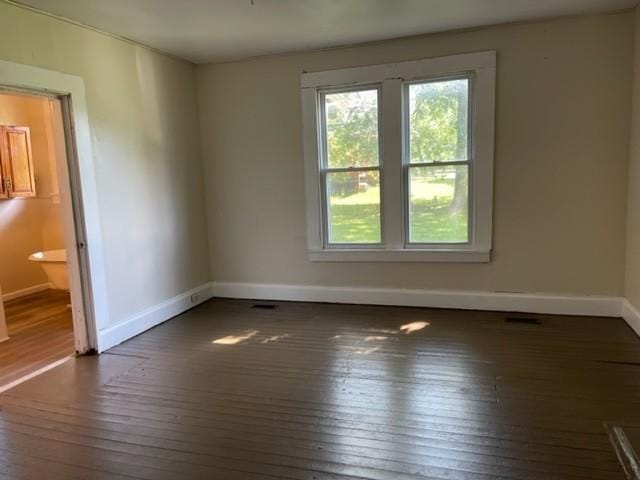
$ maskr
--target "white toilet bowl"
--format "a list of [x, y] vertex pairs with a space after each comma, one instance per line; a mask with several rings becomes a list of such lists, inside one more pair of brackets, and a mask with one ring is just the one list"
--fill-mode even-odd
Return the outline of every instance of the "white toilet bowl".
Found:
[[69, 290], [69, 283], [66, 259], [67, 261], [66, 250], [62, 249], [60, 250], [56, 250], [37, 252], [29, 256], [29, 260], [38, 263], [44, 271], [54, 289]]

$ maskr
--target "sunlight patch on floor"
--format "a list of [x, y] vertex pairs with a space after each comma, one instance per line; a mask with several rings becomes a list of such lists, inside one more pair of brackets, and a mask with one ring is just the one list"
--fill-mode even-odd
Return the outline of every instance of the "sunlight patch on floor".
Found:
[[257, 330], [247, 330], [244, 334], [238, 335], [232, 335], [220, 338], [212, 341], [213, 344], [228, 345], [234, 345], [240, 343], [249, 339], [253, 337], [260, 332]]
[[399, 333], [399, 330], [391, 329], [380, 329], [372, 328], [367, 330], [369, 332], [375, 333], [390, 334], [395, 334]]
[[400, 329], [402, 332], [403, 330], [405, 334], [410, 334], [417, 331], [421, 330], [430, 325], [428, 322], [420, 321], [416, 321], [418, 322], [412, 322], [401, 326]]
[[289, 334], [283, 334], [279, 335], [276, 335], [263, 339], [260, 343], [264, 344], [277, 341], [280, 340], [291, 337], [291, 335]]
[[377, 347], [371, 347], [369, 348], [356, 350], [355, 353], [361, 355], [368, 355], [377, 351], [380, 350], [380, 346], [375, 346]]
[[383, 336], [367, 336], [366, 338], [365, 336], [365, 341], [369, 342], [372, 341], [383, 341], [387, 339], [389, 337]]

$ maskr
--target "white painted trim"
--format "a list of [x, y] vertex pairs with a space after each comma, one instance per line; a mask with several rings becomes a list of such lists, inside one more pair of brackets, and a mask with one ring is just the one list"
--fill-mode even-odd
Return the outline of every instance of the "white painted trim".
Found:
[[50, 370], [66, 362], [75, 356], [72, 355], [53, 362], [43, 367], [20, 378], [6, 385], [0, 386], [0, 394], [25, 382]]
[[305, 171], [305, 190], [307, 237], [308, 250], [319, 250], [323, 247], [321, 226], [322, 222], [322, 197], [319, 178], [320, 160], [318, 108], [317, 91], [310, 89], [302, 89], [303, 138]]
[[[77, 252], [78, 261], [68, 262], [72, 284], [72, 296], [76, 299], [82, 297], [82, 305], [75, 305], [73, 315], [76, 350], [81, 354], [97, 347], [97, 330], [99, 326], [108, 325], [110, 320], [109, 307], [106, 285], [106, 270], [103, 250], [97, 187], [94, 168], [94, 161], [89, 120], [86, 101], [84, 80], [80, 77], [38, 67], [0, 60], [0, 86], [60, 98], [63, 109], [67, 147], [67, 160], [70, 164], [71, 175], [70, 179], [74, 197], [73, 210], [76, 232], [68, 232], [68, 222], [65, 222], [65, 241], [69, 237], [68, 233], [72, 233], [77, 243], [73, 245], [66, 244], [69, 256]], [[75, 279], [82, 279], [82, 292], [76, 290], [81, 287]]]
[[[305, 73], [301, 75], [301, 93], [305, 180], [307, 236], [307, 247], [311, 261], [356, 262], [382, 262], [386, 261], [421, 262], [489, 262], [492, 245], [493, 186], [496, 61], [496, 51], [486, 51], [405, 62]], [[458, 78], [462, 76], [470, 80], [469, 110], [470, 118], [470, 157], [465, 165], [469, 165], [470, 237], [467, 244], [410, 244], [408, 237], [407, 202], [407, 168], [406, 125], [407, 105], [402, 106], [407, 82], [421, 80]], [[324, 176], [327, 170], [324, 156], [323, 95], [327, 88], [348, 91], [364, 87], [379, 89], [379, 133], [380, 137], [381, 213], [382, 244], [373, 246], [368, 253], [362, 245], [329, 246], [327, 239], [326, 200]], [[401, 255], [402, 250], [415, 251]]]
[[2, 294], [2, 301], [4, 302], [12, 300], [47, 290], [52, 288], [51, 282], [44, 283], [35, 285], [22, 289]]
[[464, 72], [474, 69], [478, 70], [495, 68], [496, 51], [486, 51], [481, 52], [453, 55], [393, 63], [364, 66], [360, 66], [316, 72], [304, 73], [301, 78], [301, 86], [304, 90], [308, 88], [331, 87], [345, 85], [382, 82], [386, 79], [395, 78], [406, 80], [420, 79], [426, 75], [430, 76], [449, 75], [460, 72]]
[[210, 299], [213, 295], [212, 283], [207, 283], [183, 293], [159, 304], [146, 309], [124, 321], [98, 332], [98, 352], [101, 353], [149, 329], [174, 317]]
[[640, 311], [635, 307], [625, 298], [622, 301], [622, 316], [631, 328], [640, 336]]
[[402, 250], [404, 246], [404, 234], [405, 208], [404, 197], [407, 190], [404, 181], [403, 148], [404, 137], [403, 98], [403, 84], [400, 78], [393, 78], [382, 81], [382, 90], [381, 103], [379, 107], [381, 111], [380, 138], [381, 163], [382, 167], [380, 189], [382, 208], [380, 212], [383, 244], [389, 250]]
[[218, 297], [252, 299], [339, 303], [462, 309], [494, 311], [510, 311], [547, 314], [578, 315], [613, 317], [620, 317], [620, 297], [564, 295], [538, 293], [534, 294], [451, 290], [432, 290], [312, 286], [244, 283], [213, 282], [213, 296]]
[[483, 263], [490, 262], [491, 252], [455, 250], [442, 250], [438, 251], [430, 250], [408, 249], [399, 250], [353, 249], [325, 249], [323, 250], [315, 250], [309, 251], [309, 259], [313, 262], [463, 262], [467, 263], [476, 262]]

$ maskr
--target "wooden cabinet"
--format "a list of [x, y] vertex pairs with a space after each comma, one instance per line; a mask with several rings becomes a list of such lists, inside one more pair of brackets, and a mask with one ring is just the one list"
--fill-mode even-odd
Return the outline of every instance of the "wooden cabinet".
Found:
[[5, 176], [2, 159], [4, 155], [0, 147], [0, 200], [9, 198], [8, 186], [7, 177]]
[[0, 198], [34, 197], [36, 195], [34, 170], [29, 127], [13, 126], [0, 126], [0, 178], [1, 182], [0, 191]]

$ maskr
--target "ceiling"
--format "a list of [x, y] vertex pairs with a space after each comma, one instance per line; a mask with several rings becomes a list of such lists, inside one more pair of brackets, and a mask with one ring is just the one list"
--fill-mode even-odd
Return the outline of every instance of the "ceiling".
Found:
[[21, 0], [17, 2], [150, 46], [164, 52], [198, 63], [228, 61], [255, 56], [329, 47], [448, 30], [566, 15], [587, 14], [628, 8], [638, 4], [636, 0], [157, 0]]

